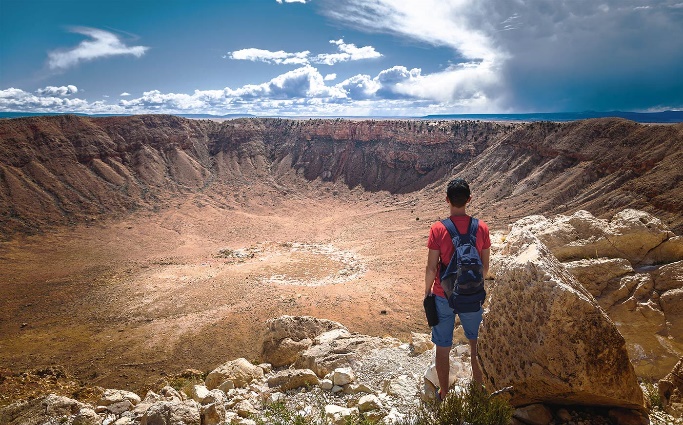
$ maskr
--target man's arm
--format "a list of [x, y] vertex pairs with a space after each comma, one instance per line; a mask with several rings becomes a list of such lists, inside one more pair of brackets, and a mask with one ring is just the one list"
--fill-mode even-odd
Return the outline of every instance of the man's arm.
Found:
[[427, 262], [425, 274], [425, 297], [431, 293], [431, 289], [435, 279], [438, 269], [438, 265], [440, 257], [440, 251], [438, 250], [429, 249]]
[[487, 277], [489, 272], [490, 252], [490, 248], [488, 248], [482, 250], [481, 255], [482, 263], [484, 271], [484, 275], [485, 279]]

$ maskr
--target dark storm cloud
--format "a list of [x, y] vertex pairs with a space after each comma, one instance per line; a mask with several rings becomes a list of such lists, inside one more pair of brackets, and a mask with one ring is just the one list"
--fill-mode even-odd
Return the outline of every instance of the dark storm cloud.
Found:
[[487, 2], [479, 12], [480, 26], [486, 26], [495, 45], [510, 56], [501, 69], [504, 85], [507, 89], [503, 103], [522, 110], [626, 110], [656, 108], [683, 108], [683, 13], [683, 3], [671, 1], [632, 1], [626, 0], [599, 2], [586, 1], [525, 0], [513, 2]]
[[[457, 103], [479, 97], [492, 109], [521, 112], [529, 111], [624, 110], [683, 108], [683, 10], [683, 0], [422, 0], [419, 4], [400, 0], [320, 0], [325, 13], [332, 18], [368, 32], [385, 32], [421, 41], [429, 45], [450, 47], [454, 50], [453, 58], [468, 61], [443, 72], [428, 91], [429, 78], [423, 78], [421, 87], [414, 86], [411, 94]], [[440, 99], [439, 93], [450, 93], [450, 99]], [[436, 85], [441, 86], [438, 92], [432, 88]]]

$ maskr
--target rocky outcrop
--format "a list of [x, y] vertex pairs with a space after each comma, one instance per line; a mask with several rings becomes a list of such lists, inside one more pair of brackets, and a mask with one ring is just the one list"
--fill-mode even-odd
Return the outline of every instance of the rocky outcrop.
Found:
[[558, 215], [551, 219], [540, 216], [531, 216], [515, 222], [512, 229], [521, 228], [528, 229], [561, 261], [566, 261], [605, 257], [626, 259], [633, 265], [641, 264], [650, 252], [675, 235], [657, 218], [643, 211], [627, 209], [616, 213], [610, 221], [596, 218], [587, 211], [579, 211], [570, 216]]
[[639, 374], [660, 378], [677, 360], [675, 344], [683, 335], [683, 252], [679, 252], [680, 237], [673, 234], [665, 224], [643, 211], [626, 210], [617, 214], [609, 221], [596, 218], [586, 211], [580, 211], [570, 216], [561, 215], [551, 218], [540, 216], [530, 216], [516, 222], [511, 226], [511, 233], [527, 230], [546, 243], [553, 253], [564, 261], [563, 266], [594, 296], [625, 338], [631, 360]]
[[349, 334], [345, 327], [338, 323], [328, 320], [304, 316], [281, 316], [277, 318], [269, 319], [266, 323], [267, 328], [262, 347], [262, 359], [277, 368], [295, 363], [301, 353], [311, 347], [315, 338], [325, 332], [335, 329], [341, 330]]
[[[64, 417], [75, 419], [77, 418], [85, 424], [84, 419], [94, 413], [93, 409], [85, 404], [65, 397], [52, 394], [44, 397], [14, 404], [0, 410], [0, 423], [5, 424], [40, 425], [52, 422], [49, 420]], [[101, 419], [97, 416], [97, 421], [88, 423], [101, 423]]]
[[488, 387], [496, 389], [513, 386], [511, 402], [515, 405], [538, 403], [602, 405], [641, 409], [644, 405], [643, 395], [630, 362], [623, 337], [589, 292], [569, 273], [542, 242], [522, 226], [517, 226], [508, 234], [503, 249], [492, 261], [496, 282], [491, 291], [488, 308], [480, 333], [479, 357]]
[[[288, 368], [273, 371], [266, 363], [258, 367], [266, 373], [255, 378], [244, 387], [208, 390], [207, 386], [198, 384], [188, 387], [189, 395], [165, 385], [158, 393], [149, 391], [143, 400], [132, 392], [112, 389], [103, 390], [97, 408], [68, 398], [53, 395], [28, 402], [20, 402], [0, 409], [0, 422], [9, 425], [55, 423], [70, 425], [159, 425], [182, 424], [213, 425], [226, 424], [253, 425], [257, 423], [291, 423], [295, 415], [313, 420], [324, 417], [328, 423], [348, 423], [360, 420], [361, 416], [382, 425], [409, 424], [415, 413], [415, 403], [419, 396], [428, 401], [434, 394], [434, 386], [419, 387], [419, 377], [433, 375], [433, 349], [417, 355], [408, 343], [395, 346], [393, 338], [387, 338], [387, 344], [375, 344], [374, 348], [365, 346], [362, 353], [357, 353], [349, 366], [332, 370], [321, 379], [311, 370]], [[568, 423], [590, 423], [645, 424], [648, 420], [639, 412], [612, 406], [593, 422], [594, 414], [575, 406], [561, 407], [537, 403], [516, 409], [515, 417], [527, 424]], [[454, 372], [454, 393], [464, 392], [470, 375], [469, 363], [465, 354], [469, 352], [469, 344], [454, 346], [451, 357], [451, 365]], [[350, 338], [339, 326], [314, 338], [313, 346]], [[312, 322], [313, 318], [285, 317], [281, 320], [286, 323], [299, 321]], [[272, 403], [285, 403], [289, 412], [282, 412], [280, 404], [274, 406], [281, 416], [273, 416]], [[128, 404], [120, 410], [112, 411], [108, 407], [124, 402]], [[241, 358], [225, 364], [242, 364]], [[613, 394], [613, 389], [606, 388], [606, 394]], [[671, 418], [662, 416], [665, 421]]]

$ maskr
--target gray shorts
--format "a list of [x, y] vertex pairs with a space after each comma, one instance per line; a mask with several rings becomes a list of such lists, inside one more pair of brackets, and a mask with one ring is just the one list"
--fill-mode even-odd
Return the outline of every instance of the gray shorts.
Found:
[[[440, 296], [436, 296], [436, 304], [439, 322], [436, 326], [432, 327], [432, 342], [436, 345], [442, 347], [451, 347], [453, 344], [453, 334], [455, 326], [455, 314], [452, 308], [448, 304], [448, 300]], [[483, 307], [477, 312], [458, 313], [466, 338], [470, 340], [477, 340], [479, 327], [482, 321], [483, 313]]]

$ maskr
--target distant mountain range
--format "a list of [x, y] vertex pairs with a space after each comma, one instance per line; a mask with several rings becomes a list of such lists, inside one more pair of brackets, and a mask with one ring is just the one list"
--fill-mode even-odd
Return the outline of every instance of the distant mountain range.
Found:
[[641, 123], [676, 123], [683, 122], [683, 111], [667, 111], [647, 113], [635, 112], [613, 111], [605, 112], [586, 111], [582, 112], [535, 113], [519, 114], [458, 114], [436, 115], [429, 115], [423, 118], [429, 119], [440, 120], [459, 119], [497, 121], [511, 121], [532, 122], [541, 121], [566, 122], [596, 118], [622, 118]]
[[[683, 111], [667, 111], [646, 113], [640, 112], [608, 111], [610, 112], [585, 111], [579, 112], [531, 113], [517, 114], [513, 113], [505, 114], [445, 114], [421, 116], [330, 116], [282, 117], [280, 118], [302, 119], [306, 118], [329, 119], [341, 118], [354, 119], [412, 119], [435, 120], [467, 120], [500, 121], [533, 122], [541, 121], [562, 122], [568, 122], [596, 118], [622, 118], [641, 123], [676, 123], [683, 122]], [[248, 114], [228, 114], [222, 115], [200, 114], [170, 114], [177, 116], [194, 119], [219, 119], [256, 118], [256, 115]], [[0, 112], [0, 118], [13, 118], [37, 116], [66, 115], [59, 113], [4, 112]], [[72, 113], [74, 115], [95, 117], [118, 116], [129, 116], [133, 114], [94, 114]]]

